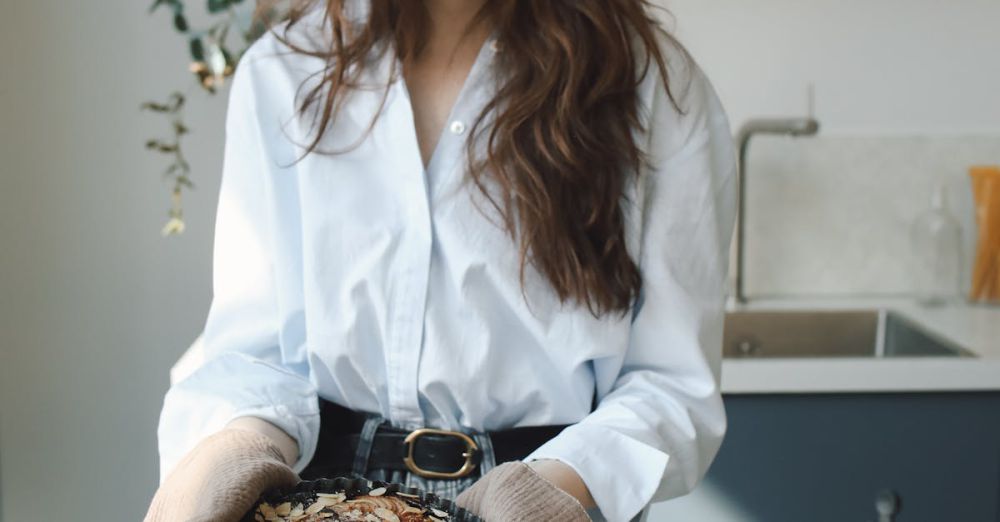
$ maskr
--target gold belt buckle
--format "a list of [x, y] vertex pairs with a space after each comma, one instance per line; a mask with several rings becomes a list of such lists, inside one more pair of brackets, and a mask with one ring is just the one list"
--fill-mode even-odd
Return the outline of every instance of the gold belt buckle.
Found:
[[[404, 443], [409, 445], [407, 455], [404, 459], [405, 464], [410, 471], [422, 477], [435, 478], [459, 478], [468, 475], [474, 469], [475, 464], [471, 461], [478, 447], [474, 440], [462, 432], [425, 428], [420, 428], [410, 432], [404, 439]], [[425, 434], [437, 434], [455, 436], [461, 439], [466, 445], [467, 449], [462, 455], [466, 460], [459, 470], [452, 472], [437, 472], [423, 469], [417, 466], [413, 458], [414, 442], [418, 437]]]

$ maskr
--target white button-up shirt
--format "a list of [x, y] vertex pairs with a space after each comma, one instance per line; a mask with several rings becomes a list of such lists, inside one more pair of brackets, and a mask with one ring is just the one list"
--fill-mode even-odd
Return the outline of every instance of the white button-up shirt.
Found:
[[[498, 86], [492, 65], [495, 53], [504, 51], [491, 37], [479, 52], [426, 169], [416, 140], [411, 102], [401, 76], [391, 83], [381, 116], [357, 147], [339, 155], [311, 154], [295, 163], [310, 135], [311, 116], [296, 115], [296, 90], [324, 65], [317, 59], [289, 52], [270, 34], [247, 51], [233, 80], [226, 125], [226, 145], [215, 232], [213, 278], [214, 295], [203, 333], [206, 361], [167, 391], [159, 425], [161, 479], [201, 439], [239, 416], [256, 416], [276, 424], [297, 440], [301, 454], [294, 470], [301, 471], [314, 455], [320, 426], [318, 398], [382, 415], [396, 427], [486, 431], [532, 425], [573, 424], [524, 459], [558, 458], [577, 470], [607, 521], [628, 521], [649, 503], [685, 494], [702, 478], [727, 429], [719, 382], [728, 254], [736, 207], [735, 156], [727, 118], [708, 80], [697, 66], [663, 40], [681, 115], [670, 103], [654, 63], [638, 89], [648, 131], [636, 135], [652, 164], [627, 186], [626, 243], [641, 270], [643, 288], [630, 313], [594, 318], [583, 304], [560, 301], [541, 275], [529, 265], [522, 296], [517, 247], [501, 227], [499, 217], [474, 185], [460, 183], [465, 174], [464, 142], [473, 121]], [[353, 90], [320, 149], [348, 148], [363, 135], [380, 103], [382, 90]], [[398, 61], [391, 51], [363, 72], [367, 82], [385, 84]], [[296, 28], [307, 42], [309, 18]]]

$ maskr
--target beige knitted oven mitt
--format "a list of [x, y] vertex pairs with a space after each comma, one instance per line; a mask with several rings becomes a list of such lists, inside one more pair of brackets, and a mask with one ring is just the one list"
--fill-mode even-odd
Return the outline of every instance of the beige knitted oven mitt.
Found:
[[503, 463], [492, 469], [456, 497], [455, 503], [479, 516], [486, 522], [514, 522], [535, 521], [558, 522], [587, 522], [591, 519], [584, 508], [577, 499], [556, 486], [540, 475], [524, 462], [519, 460]]
[[226, 428], [202, 441], [180, 461], [155, 494], [144, 522], [237, 522], [252, 506], [262, 492], [271, 488], [294, 486], [300, 479], [285, 462], [279, 449], [268, 436], [252, 431], [236, 428]]

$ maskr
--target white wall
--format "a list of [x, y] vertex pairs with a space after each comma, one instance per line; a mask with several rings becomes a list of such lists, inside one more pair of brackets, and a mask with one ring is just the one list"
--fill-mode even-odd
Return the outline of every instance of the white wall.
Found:
[[[221, 154], [222, 101], [194, 97], [188, 117], [196, 132], [187, 144], [199, 187], [185, 202], [189, 230], [179, 238], [162, 239], [158, 234], [168, 203], [168, 186], [159, 179], [163, 161], [142, 151], [143, 140], [165, 130], [163, 120], [136, 110], [141, 101], [187, 83], [178, 79], [187, 65], [183, 47], [162, 17], [151, 19], [144, 14], [149, 2], [128, 1], [15, 0], [5, 3], [0, 27], [0, 343], [0, 520], [72, 519], [85, 512], [111, 520], [138, 520], [156, 484], [155, 425], [169, 366], [202, 328], [210, 297], [211, 236]], [[884, 0], [837, 2], [830, 0], [672, 0], [678, 30], [717, 85], [736, 123], [756, 114], [797, 114], [805, 109], [805, 84], [817, 83], [817, 115], [830, 133], [993, 132], [1000, 130], [999, 2], [983, 0]], [[673, 520], [664, 504], [655, 508], [650, 520]]]
[[756, 137], [749, 152], [745, 288], [750, 296], [849, 295], [911, 295], [920, 282], [910, 270], [909, 224], [928, 206], [930, 193], [936, 184], [948, 185], [952, 209], [963, 226], [967, 287], [976, 234], [967, 168], [972, 164], [1000, 164], [1000, 3], [992, 0], [876, 0], [863, 2], [772, 0], [753, 2], [734, 0], [662, 0], [674, 17], [669, 23], [706, 70], [727, 107], [734, 130], [749, 119], [762, 116], [804, 116], [809, 112], [808, 85], [815, 87], [815, 116], [821, 123], [820, 136], [803, 139]]
[[825, 134], [970, 133], [999, 133], [1000, 125], [1000, 3], [995, 0], [692, 0], [659, 0], [674, 14], [676, 32], [711, 76], [730, 114], [734, 127], [749, 118], [762, 115], [802, 115], [807, 110], [807, 84], [816, 84], [816, 113]]
[[823, 136], [806, 139], [755, 139], [749, 157], [747, 201], [746, 286], [748, 296], [834, 295], [847, 296], [870, 295], [913, 296], [916, 290], [929, 284], [917, 269], [918, 257], [911, 246], [911, 227], [916, 218], [930, 207], [931, 194], [939, 183], [948, 190], [949, 209], [963, 229], [961, 295], [969, 295], [977, 236], [968, 166], [1000, 163], [1000, 135], [948, 135], [932, 134], [918, 136], [901, 135]]

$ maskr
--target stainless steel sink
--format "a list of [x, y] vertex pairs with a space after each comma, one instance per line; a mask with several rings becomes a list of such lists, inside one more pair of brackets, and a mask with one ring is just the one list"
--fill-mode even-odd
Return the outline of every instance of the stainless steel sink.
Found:
[[975, 355], [961, 347], [928, 331], [892, 310], [874, 309], [870, 310], [754, 310], [728, 312], [726, 316], [724, 338], [724, 358], [806, 358], [829, 357], [925, 357], [929, 356], [970, 357]]

